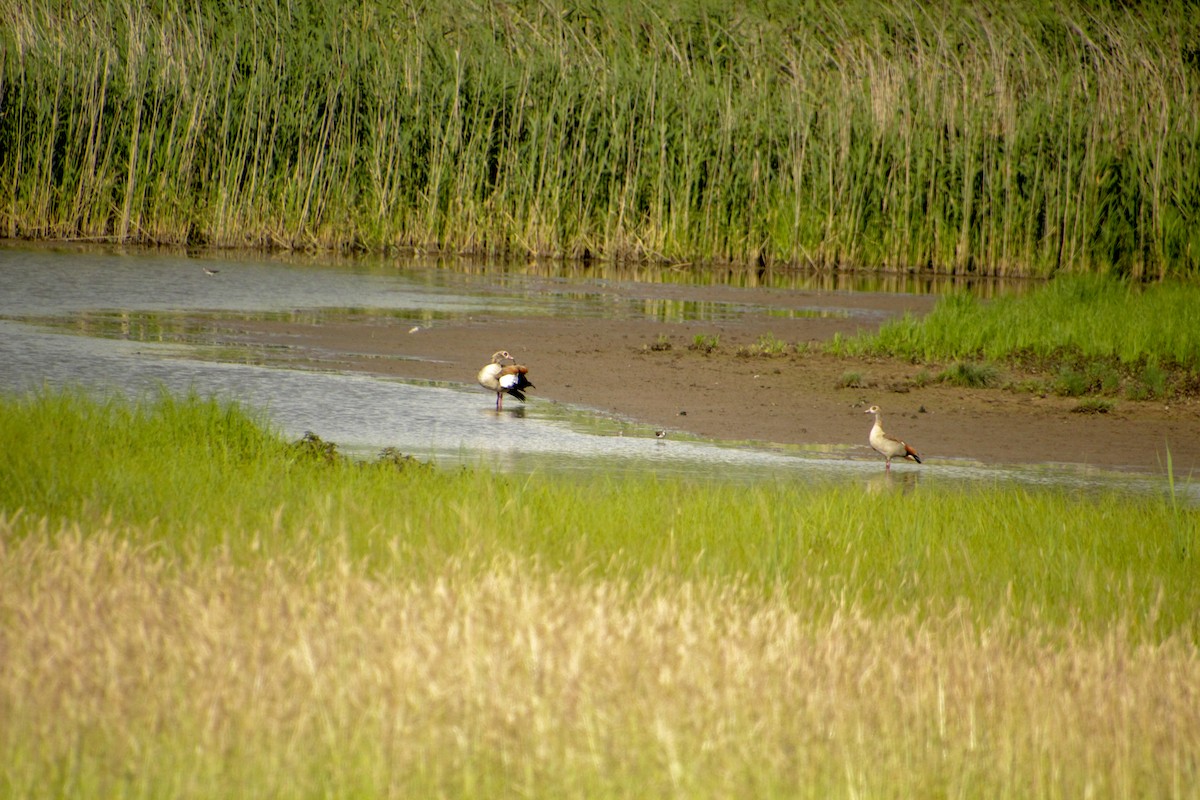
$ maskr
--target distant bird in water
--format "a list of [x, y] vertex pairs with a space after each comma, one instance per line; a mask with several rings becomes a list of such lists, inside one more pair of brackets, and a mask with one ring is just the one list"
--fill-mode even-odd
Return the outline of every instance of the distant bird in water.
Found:
[[203, 267], [203, 270], [206, 275], [213, 276], [217, 275], [220, 271], [218, 269], [214, 269], [207, 267]]
[[515, 359], [506, 351], [498, 351], [493, 354], [491, 362], [480, 369], [477, 379], [481, 386], [496, 393], [496, 410], [502, 410], [502, 399], [505, 392], [523, 402], [527, 399], [523, 390], [527, 388], [535, 388], [526, 377], [529, 368], [515, 363]]
[[869, 436], [869, 440], [871, 447], [885, 457], [885, 470], [890, 471], [890, 462], [893, 457], [911, 458], [917, 463], [921, 463], [921, 459], [917, 451], [900, 439], [885, 432], [882, 427], [880, 410], [877, 405], [873, 405], [864, 412], [875, 415], [874, 423]]

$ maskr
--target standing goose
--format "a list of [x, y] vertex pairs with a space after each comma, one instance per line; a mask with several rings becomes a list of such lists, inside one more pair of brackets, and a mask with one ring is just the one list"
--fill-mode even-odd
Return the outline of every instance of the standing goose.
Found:
[[911, 458], [917, 463], [922, 463], [919, 454], [902, 440], [884, 432], [881, 423], [880, 409], [877, 405], [873, 405], [864, 412], [876, 415], [869, 437], [871, 447], [885, 457], [885, 470], [890, 471], [890, 462], [893, 457]]
[[[526, 399], [523, 389], [536, 387], [525, 378], [529, 368], [515, 363], [515, 359], [506, 351], [498, 351], [493, 354], [491, 362], [480, 369], [477, 379], [481, 386], [496, 393], [496, 410], [502, 410], [502, 398], [506, 392], [524, 403]], [[504, 361], [513, 361], [514, 363], [505, 365]]]

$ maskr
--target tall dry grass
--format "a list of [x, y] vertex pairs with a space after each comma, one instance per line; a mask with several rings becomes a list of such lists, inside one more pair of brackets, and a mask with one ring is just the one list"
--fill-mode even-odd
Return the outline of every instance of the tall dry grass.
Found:
[[749, 487], [702, 481], [520, 476], [329, 459], [317, 448], [290, 447], [237, 407], [199, 398], [95, 399], [76, 392], [0, 397], [0, 746], [1, 796], [709, 796], [1195, 796], [1200, 772], [1200, 582], [1195, 581], [1200, 515], [1167, 485], [1163, 497], [996, 488], [871, 493], [854, 484], [816, 487], [802, 477]]
[[1194, 642], [1174, 637], [1151, 645], [1131, 642], [1120, 624], [1099, 635], [1014, 630], [1001, 610], [981, 625], [954, 611], [931, 619], [913, 614], [867, 615], [847, 600], [832, 618], [816, 622], [802, 605], [710, 581], [691, 582], [666, 573], [637, 584], [567, 574], [515, 559], [498, 558], [482, 570], [454, 559], [434, 573], [400, 582], [373, 577], [342, 552], [297, 551], [295, 559], [243, 566], [219, 556], [186, 565], [114, 531], [44, 530], [39, 537], [13, 537], [13, 519], [0, 520], [0, 720], [0, 792], [7, 796], [169, 796], [812, 797], [849, 796], [1196, 797], [1200, 783], [1200, 662]]
[[0, 121], [0, 232], [9, 236], [300, 248], [430, 248], [480, 252], [715, 262], [763, 259], [789, 264], [1043, 275], [1062, 270], [1144, 275], [1195, 274], [1200, 261], [1200, 175], [1194, 167], [1200, 125], [1200, 23], [1188, 4], [893, 4], [867, 0], [835, 4], [723, 4], [697, 0], [604, 0], [589, 4], [460, 0], [441, 4], [262, 0], [233, 4], [0, 0], [3, 105]]

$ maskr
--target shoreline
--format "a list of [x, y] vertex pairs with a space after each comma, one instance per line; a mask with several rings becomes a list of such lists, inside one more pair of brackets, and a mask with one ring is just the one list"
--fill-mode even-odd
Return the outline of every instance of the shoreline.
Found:
[[[478, 389], [481, 405], [491, 404], [493, 398], [475, 383], [475, 374], [496, 350], [506, 349], [530, 369], [530, 401], [546, 400], [590, 408], [661, 429], [729, 441], [860, 447], [862, 458], [883, 460], [866, 445], [871, 420], [863, 411], [874, 403], [882, 408], [885, 429], [916, 447], [930, 469], [943, 457], [991, 464], [1071, 464], [1165, 474], [1169, 458], [1177, 477], [1186, 478], [1200, 471], [1200, 402], [1188, 398], [1175, 402], [1117, 400], [1109, 413], [1078, 413], [1079, 398], [1026, 394], [1000, 388], [968, 389], [920, 380], [942, 367], [875, 358], [838, 358], [814, 352], [773, 356], [744, 354], [764, 335], [790, 343], [816, 343], [878, 325], [846, 317], [773, 317], [762, 313], [718, 322], [665, 322], [634, 320], [475, 317], [420, 327], [388, 320], [348, 320], [313, 324], [256, 320], [218, 323], [231, 328], [220, 335], [250, 344], [286, 346], [297, 365], [413, 380], [457, 383]], [[868, 300], [894, 314], [933, 304], [931, 298], [877, 295]], [[688, 347], [697, 335], [720, 337], [717, 349], [706, 353]], [[844, 386], [851, 371], [860, 377], [855, 386]]]

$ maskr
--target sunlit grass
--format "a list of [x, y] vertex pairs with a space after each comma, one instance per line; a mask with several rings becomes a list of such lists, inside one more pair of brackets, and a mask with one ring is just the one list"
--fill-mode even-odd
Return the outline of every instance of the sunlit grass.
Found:
[[[860, 487], [785, 479], [744, 488], [715, 483], [600, 476], [586, 480], [397, 466], [394, 461], [327, 460], [281, 441], [238, 408], [207, 400], [158, 397], [137, 403], [121, 400], [97, 401], [70, 393], [7, 399], [0, 408], [6, 458], [0, 469], [0, 506], [30, 523], [137, 529], [137, 543], [200, 559], [222, 552], [238, 560], [291, 559], [298, 550], [330, 546], [347, 558], [384, 573], [422, 574], [448, 558], [488, 561], [499, 555], [534, 561], [547, 568], [636, 581], [645, 575], [672, 575], [688, 580], [737, 582], [764, 592], [800, 592], [811, 610], [833, 613], [842, 600], [876, 612], [915, 608], [940, 612], [963, 601], [985, 617], [1000, 604], [1018, 613], [1105, 626], [1123, 613], [1127, 590], [1149, 593], [1164, 580], [1172, 603], [1159, 611], [1155, 625], [1189, 624], [1200, 587], [1190, 584], [1189, 562], [1165, 544], [1160, 532], [1175, 518], [1165, 499], [1102, 493], [1082, 499], [1066, 493], [1016, 489], [863, 493]], [[830, 583], [853, 591], [836, 599], [822, 595]]]
[[0, 696], [0, 793], [16, 796], [430, 795], [579, 797], [681, 794], [692, 797], [965, 794], [1186, 796], [1200, 769], [1198, 512], [1170, 494], [1142, 497], [999, 488], [964, 490], [812, 484], [799, 475], [749, 487], [704, 480], [564, 479], [333, 460], [281, 441], [238, 408], [195, 398], [97, 401], [78, 395], [41, 394], [0, 400]]
[[886, 324], [876, 333], [848, 339], [837, 337], [827, 348], [832, 352], [845, 355], [877, 354], [928, 362], [981, 359], [1050, 368], [1057, 372], [1055, 391], [1071, 396], [1095, 392], [1113, 393], [1124, 385], [1132, 398], [1168, 396], [1172, 390], [1194, 392], [1200, 389], [1200, 289], [1187, 283], [1142, 284], [1096, 277], [1060, 277], [1031, 292], [984, 301], [965, 293], [944, 296], [926, 317], [908, 316]]
[[141, 794], [195, 797], [252, 795], [619, 797], [680, 794], [690, 797], [825, 797], [850, 791], [872, 796], [959, 795], [1142, 795], [1185, 797], [1196, 776], [1200, 730], [1195, 691], [1200, 675], [1194, 642], [1178, 636], [1151, 647], [1134, 641], [1121, 623], [1089, 636], [1065, 631], [1049, 641], [1037, 630], [1020, 630], [1002, 612], [982, 626], [963, 615], [867, 614], [845, 599], [834, 617], [815, 621], [803, 602], [743, 592], [734, 583], [684, 581], [665, 573], [639, 584], [546, 570], [530, 562], [497, 558], [483, 572], [452, 558], [409, 580], [371, 575], [336, 548], [297, 544], [295, 563], [240, 566], [219, 555], [186, 568], [109, 530], [16, 541], [0, 526], [4, 538], [0, 686], [1, 787], [8, 796], [47, 797]]
[[1036, 275], [1070, 272], [1195, 275], [1200, 261], [1200, 229], [1194, 224], [1200, 176], [1192, 166], [1200, 131], [1197, 17], [1186, 4], [1038, 3], [984, 8], [963, 1], [935, 8], [864, 0], [834, 4], [715, 4], [698, 0], [603, 0], [594, 4], [452, 2], [419, 5], [317, 0], [283, 12], [274, 0], [227, 3], [0, 0], [4, 109], [0, 122], [0, 235], [289, 248], [407, 248], [707, 263], [714, 261]]

